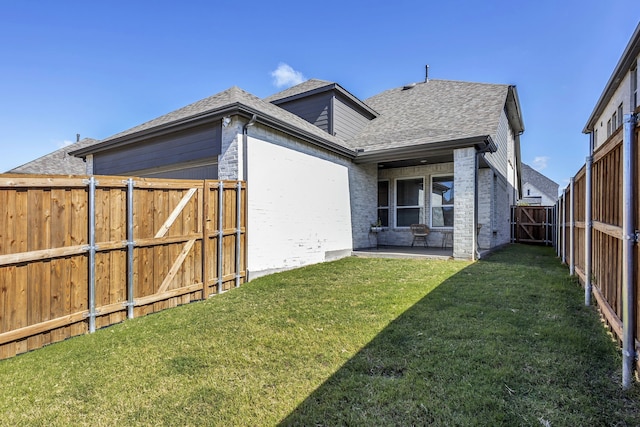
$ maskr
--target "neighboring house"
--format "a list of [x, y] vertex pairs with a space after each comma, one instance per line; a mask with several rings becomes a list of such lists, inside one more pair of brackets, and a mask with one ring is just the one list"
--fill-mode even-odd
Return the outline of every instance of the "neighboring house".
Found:
[[559, 185], [539, 172], [522, 162], [522, 168], [521, 172], [522, 190], [521, 199], [519, 203], [534, 206], [554, 206], [558, 198], [558, 191]]
[[69, 175], [86, 175], [87, 167], [83, 159], [70, 155], [69, 152], [83, 148], [97, 143], [100, 141], [90, 138], [85, 138], [72, 144], [66, 146], [46, 155], [10, 170], [5, 173], [26, 174], [46, 174]]
[[[479, 249], [490, 249], [510, 242], [509, 209], [520, 198], [520, 136], [524, 128], [515, 86], [436, 80], [429, 80], [390, 90], [362, 101], [336, 83], [312, 79], [263, 100], [235, 87], [70, 153], [86, 160], [87, 173], [133, 175], [151, 177], [248, 180], [248, 269], [251, 277], [350, 255], [354, 249], [375, 246], [376, 242], [393, 245], [409, 245], [412, 239], [409, 227], [413, 222], [430, 225], [429, 244], [441, 246], [444, 232], [453, 233], [453, 256], [462, 259], [476, 259]], [[384, 225], [382, 233], [371, 234], [370, 226], [380, 220]]]
[[638, 63], [640, 59], [640, 23], [639, 23], [607, 83], [588, 121], [583, 130], [584, 134], [589, 134], [591, 143], [590, 153], [599, 147], [613, 135], [621, 131], [625, 114], [640, 113], [640, 98], [638, 92], [640, 81], [638, 75]]

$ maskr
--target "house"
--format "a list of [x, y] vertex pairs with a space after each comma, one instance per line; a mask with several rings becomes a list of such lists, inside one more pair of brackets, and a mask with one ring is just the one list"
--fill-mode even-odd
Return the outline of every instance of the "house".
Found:
[[66, 175], [85, 175], [87, 168], [83, 159], [70, 155], [70, 152], [98, 143], [100, 141], [90, 138], [83, 138], [81, 141], [78, 136], [78, 140], [74, 143], [61, 148], [51, 153], [47, 154], [27, 163], [7, 171], [7, 173], [16, 174], [43, 174]]
[[522, 183], [522, 192], [521, 199], [519, 203], [534, 206], [554, 206], [558, 199], [558, 191], [559, 185], [544, 175], [522, 162], [522, 175], [521, 179]]
[[622, 131], [624, 115], [640, 112], [640, 99], [638, 95], [638, 89], [640, 82], [638, 75], [638, 63], [640, 59], [640, 22], [635, 30], [602, 93], [582, 132], [590, 135], [590, 154], [615, 134]]
[[[510, 241], [509, 210], [520, 194], [520, 135], [524, 130], [516, 86], [427, 79], [381, 93], [362, 101], [337, 83], [312, 79], [261, 100], [237, 86], [70, 153], [85, 159], [88, 174], [129, 175], [151, 177], [248, 180], [248, 269], [251, 277], [350, 255], [354, 249], [376, 246], [377, 240], [386, 245], [409, 245], [412, 240], [409, 225], [423, 222], [431, 228], [430, 245], [449, 244], [456, 259], [476, 259], [480, 251], [506, 244]], [[380, 220], [383, 232], [372, 234], [370, 226]], [[452, 242], [443, 240], [452, 234]]]

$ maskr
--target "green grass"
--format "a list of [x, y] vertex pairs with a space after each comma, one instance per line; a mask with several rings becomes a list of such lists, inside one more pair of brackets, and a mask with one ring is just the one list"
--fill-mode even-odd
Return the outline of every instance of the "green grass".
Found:
[[223, 295], [134, 320], [0, 362], [0, 425], [93, 425], [165, 425], [186, 426], [320, 425], [566, 426], [640, 425], [640, 392], [637, 386], [626, 392], [620, 389], [620, 352], [602, 326], [594, 307], [583, 307], [583, 291], [559, 263], [551, 249], [514, 245], [478, 263], [351, 258], [264, 277]]

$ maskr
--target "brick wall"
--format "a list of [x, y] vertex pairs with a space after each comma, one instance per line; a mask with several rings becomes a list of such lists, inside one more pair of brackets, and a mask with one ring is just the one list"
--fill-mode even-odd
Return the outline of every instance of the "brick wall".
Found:
[[454, 222], [455, 226], [454, 235], [454, 249], [453, 254], [454, 258], [467, 259], [471, 259], [475, 258], [476, 245], [476, 233], [474, 229], [475, 199], [475, 148], [471, 147], [467, 148], [454, 150], [454, 186], [455, 190], [454, 209]]

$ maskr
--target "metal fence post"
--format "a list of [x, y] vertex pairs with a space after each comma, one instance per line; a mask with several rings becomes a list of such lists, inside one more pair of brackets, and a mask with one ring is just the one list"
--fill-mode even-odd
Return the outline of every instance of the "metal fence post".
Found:
[[561, 224], [562, 230], [561, 234], [562, 238], [561, 245], [561, 255], [562, 263], [566, 265], [566, 188], [564, 188], [562, 196], [562, 201]]
[[569, 267], [571, 276], [575, 275], [575, 242], [574, 244], [575, 236], [575, 222], [574, 201], [575, 197], [574, 192], [574, 177], [570, 177], [570, 189], [569, 212], [569, 253], [569, 258], [570, 262]]
[[96, 319], [95, 296], [96, 290], [95, 277], [96, 243], [95, 244], [96, 213], [95, 209], [96, 205], [95, 199], [96, 187], [97, 184], [94, 176], [91, 176], [88, 182], [88, 194], [89, 202], [88, 211], [89, 255], [88, 288], [89, 328], [89, 332], [92, 333], [96, 331]]
[[627, 390], [631, 385], [635, 360], [635, 326], [634, 273], [634, 248], [636, 240], [634, 217], [633, 195], [634, 191], [634, 139], [636, 118], [634, 114], [625, 114], [624, 119], [623, 152], [623, 236], [624, 237], [622, 251], [623, 258], [622, 285], [623, 332], [622, 367], [622, 387]]
[[127, 179], [127, 316], [130, 320], [134, 318], [134, 291], [133, 287], [134, 273], [133, 261], [134, 257], [134, 244], [133, 209], [134, 205], [133, 201], [134, 187], [134, 182], [132, 178]]
[[585, 305], [587, 306], [591, 305], [591, 297], [592, 255], [592, 206], [592, 184], [591, 180], [593, 157], [591, 156], [586, 156], [585, 177], [586, 183], [585, 196], [585, 265]]
[[217, 293], [220, 294], [222, 293], [223, 279], [223, 243], [224, 233], [223, 214], [224, 186], [224, 182], [219, 180], [218, 189], [218, 228], [217, 263], [218, 261], [217, 270], [218, 279], [217, 284]]
[[239, 287], [241, 275], [240, 276], [241, 261], [241, 243], [241, 211], [242, 205], [241, 201], [242, 197], [242, 182], [238, 180], [236, 190], [236, 240], [235, 263], [236, 276], [235, 279], [235, 287]]

